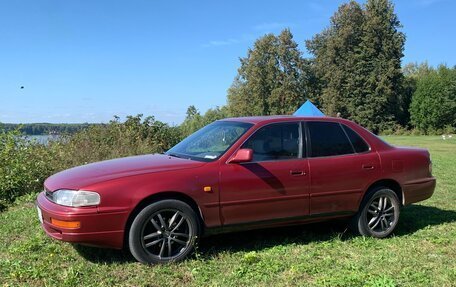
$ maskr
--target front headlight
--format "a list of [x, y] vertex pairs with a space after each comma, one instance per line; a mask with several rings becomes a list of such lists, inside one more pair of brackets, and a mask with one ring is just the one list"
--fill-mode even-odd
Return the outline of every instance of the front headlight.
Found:
[[55, 203], [61, 205], [73, 207], [92, 206], [100, 204], [100, 196], [98, 193], [89, 191], [79, 190], [67, 190], [61, 189], [63, 190], [58, 190], [52, 193], [48, 193], [48, 198]]

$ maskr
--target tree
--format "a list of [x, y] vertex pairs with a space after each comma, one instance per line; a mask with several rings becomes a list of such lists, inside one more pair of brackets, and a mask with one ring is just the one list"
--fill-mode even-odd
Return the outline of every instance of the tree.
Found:
[[352, 116], [353, 119], [375, 131], [378, 131], [397, 121], [397, 119], [403, 112], [400, 108], [398, 99], [402, 91], [402, 87], [403, 75], [401, 69], [401, 59], [403, 55], [405, 40], [405, 35], [397, 29], [402, 27], [397, 16], [394, 12], [394, 5], [388, 0], [370, 0], [366, 2], [365, 11], [365, 20], [363, 26], [363, 35], [360, 47], [359, 60], [357, 61], [358, 83], [359, 88], [356, 92], [355, 97], [356, 95], [362, 104], [356, 106], [355, 112]]
[[431, 69], [426, 62], [420, 64], [414, 63], [410, 63], [406, 65], [402, 68], [402, 72], [404, 76], [404, 79], [402, 85], [402, 91], [398, 100], [398, 104], [402, 112], [398, 118], [399, 124], [404, 127], [410, 127], [410, 107], [412, 99], [413, 94], [415, 93], [418, 79], [425, 76], [429, 73]]
[[191, 105], [187, 110], [187, 114], [186, 118], [180, 127], [182, 137], [185, 137], [189, 135], [203, 127], [217, 120], [225, 118], [228, 116], [227, 109], [226, 107], [220, 107], [212, 108], [206, 111], [206, 113], [202, 116], [196, 108], [195, 106]]
[[194, 105], [190, 105], [192, 106], [189, 106], [186, 113], [186, 117], [184, 121], [180, 126], [182, 136], [185, 137], [189, 135], [198, 129], [202, 124], [202, 117], [200, 113]]
[[336, 13], [331, 17], [330, 26], [306, 42], [306, 46], [310, 53], [314, 55], [313, 67], [315, 74], [319, 79], [320, 89], [320, 94], [319, 101], [321, 106], [326, 114], [334, 116], [339, 112], [343, 116], [348, 118], [351, 114], [351, 110], [348, 106], [354, 86], [355, 62], [361, 40], [364, 17], [362, 8], [357, 2], [353, 1], [348, 3], [341, 5]]
[[228, 111], [230, 115], [235, 116], [263, 115], [278, 114], [288, 114], [296, 110], [305, 98], [308, 85], [311, 79], [309, 61], [303, 59], [300, 51], [289, 29], [285, 29], [277, 36], [270, 34], [265, 35], [256, 41], [253, 49], [249, 49], [246, 57], [240, 59], [241, 65], [238, 70], [238, 74], [228, 92]]
[[412, 124], [420, 130], [430, 132], [448, 127], [456, 128], [456, 68], [451, 69], [443, 65], [436, 69], [432, 69], [418, 78], [416, 90], [413, 95], [410, 110]]
[[398, 103], [398, 99], [402, 91], [403, 76], [401, 70], [401, 59], [403, 55], [405, 36], [399, 29], [401, 25], [395, 13], [393, 4], [387, 0], [368, 0], [363, 8], [355, 0], [341, 6], [331, 19], [331, 23], [329, 27], [306, 43], [308, 49], [315, 57], [314, 71], [320, 79], [321, 94], [320, 99], [324, 111], [330, 115], [334, 115], [339, 111], [342, 116], [353, 120], [376, 132], [396, 122], [401, 113]]

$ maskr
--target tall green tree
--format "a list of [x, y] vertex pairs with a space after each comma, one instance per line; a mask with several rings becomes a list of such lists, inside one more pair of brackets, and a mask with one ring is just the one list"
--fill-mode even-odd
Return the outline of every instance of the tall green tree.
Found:
[[228, 92], [228, 111], [230, 115], [235, 116], [263, 115], [276, 114], [288, 114], [296, 110], [306, 97], [308, 85], [312, 78], [310, 74], [310, 66], [308, 61], [303, 59], [302, 54], [289, 29], [285, 29], [277, 36], [272, 34], [268, 34], [262, 37], [255, 42], [253, 49], [249, 49], [246, 57], [240, 59], [241, 65], [238, 70], [238, 74]]
[[365, 6], [365, 20], [363, 26], [363, 35], [360, 47], [359, 61], [357, 61], [357, 71], [358, 89], [355, 95], [360, 100], [360, 104], [355, 106], [355, 112], [352, 116], [353, 119], [375, 131], [383, 129], [397, 121], [404, 111], [400, 109], [399, 100], [402, 90], [403, 75], [401, 69], [401, 59], [403, 55], [405, 40], [405, 35], [398, 30], [402, 27], [394, 10], [394, 5], [388, 0], [368, 0]]
[[198, 129], [202, 124], [202, 117], [200, 113], [197, 108], [193, 105], [192, 105], [187, 108], [186, 117], [184, 121], [180, 126], [181, 133], [183, 137], [187, 136]]
[[307, 49], [314, 55], [313, 66], [314, 71], [319, 80], [320, 85], [319, 98], [319, 102], [326, 114], [334, 116], [338, 113], [345, 117], [351, 116], [351, 110], [348, 106], [356, 83], [353, 77], [356, 72], [356, 54], [359, 53], [359, 48], [362, 38], [362, 28], [364, 20], [364, 14], [361, 6], [356, 1], [354, 1], [341, 5], [338, 10], [330, 19], [330, 26], [306, 42]]
[[192, 105], [188, 107], [186, 117], [184, 121], [180, 126], [181, 134], [182, 137], [186, 137], [199, 129], [217, 120], [225, 118], [228, 116], [227, 109], [226, 107], [219, 107], [211, 108], [202, 116], [195, 106]]
[[413, 95], [410, 111], [412, 123], [414, 126], [423, 131], [431, 132], [448, 127], [456, 128], [456, 67], [451, 69], [443, 65], [435, 69], [430, 70], [418, 78], [416, 90]]
[[399, 124], [404, 127], [410, 127], [410, 108], [412, 97], [415, 92], [417, 87], [417, 83], [419, 79], [427, 75], [431, 70], [427, 62], [425, 62], [420, 64], [416, 63], [409, 63], [402, 67], [402, 71], [404, 78], [402, 86], [402, 91], [398, 100], [400, 108], [402, 112], [398, 118]]
[[376, 132], [396, 122], [403, 112], [398, 104], [402, 89], [403, 76], [401, 70], [401, 61], [406, 36], [400, 31], [401, 25], [395, 12], [393, 4], [387, 0], [369, 0], [362, 8], [355, 0], [342, 5], [331, 19], [330, 26], [311, 40], [306, 43], [308, 50], [315, 56], [314, 65], [315, 74], [319, 77], [321, 90], [320, 99], [324, 111], [331, 116], [339, 112], [343, 116], [356, 121], [361, 124]]

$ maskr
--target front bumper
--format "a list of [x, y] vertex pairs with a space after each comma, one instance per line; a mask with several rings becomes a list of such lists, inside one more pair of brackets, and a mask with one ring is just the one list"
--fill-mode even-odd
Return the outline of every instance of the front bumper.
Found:
[[404, 197], [403, 200], [405, 205], [422, 201], [429, 198], [433, 195], [436, 185], [436, 179], [433, 177], [424, 179], [418, 180], [406, 183], [403, 187], [403, 193]]
[[[42, 226], [47, 235], [55, 239], [73, 243], [119, 249], [123, 248], [124, 232], [125, 223], [128, 216], [128, 211], [104, 213], [100, 213], [97, 207], [87, 207], [77, 208], [61, 206], [52, 202], [46, 198], [45, 192], [42, 192], [38, 195], [36, 203], [42, 214]], [[64, 228], [56, 226], [51, 223], [51, 218], [63, 221], [80, 221], [80, 228]]]

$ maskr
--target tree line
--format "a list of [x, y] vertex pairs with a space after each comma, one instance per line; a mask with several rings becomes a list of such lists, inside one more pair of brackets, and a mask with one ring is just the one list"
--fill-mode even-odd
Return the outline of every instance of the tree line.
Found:
[[76, 124], [58, 123], [60, 124], [46, 123], [38, 123], [20, 124], [4, 123], [0, 123], [0, 131], [8, 132], [9, 131], [19, 130], [21, 133], [29, 135], [43, 135], [58, 134], [58, 135], [65, 134], [73, 134], [77, 132], [87, 128], [87, 127], [95, 125], [100, 125], [98, 124], [90, 124], [88, 123]]
[[453, 131], [456, 127], [456, 68], [443, 65], [435, 68], [425, 64], [415, 64], [401, 65], [406, 37], [401, 30], [402, 26], [395, 11], [392, 2], [387, 0], [368, 0], [364, 5], [351, 1], [341, 5], [331, 18], [328, 27], [304, 43], [310, 57], [305, 57], [294, 40], [290, 29], [285, 29], [278, 35], [268, 34], [256, 40], [252, 48], [247, 50], [247, 56], [240, 58], [240, 65], [237, 75], [227, 93], [227, 105], [209, 110], [202, 116], [194, 106], [188, 107], [187, 116], [182, 126], [183, 133], [188, 134], [200, 127], [216, 119], [233, 116], [291, 114], [308, 99], [318, 106], [326, 115], [333, 116], [339, 115], [354, 121], [377, 133], [388, 130], [405, 129], [414, 129], [423, 133], [440, 133], [446, 131]]

